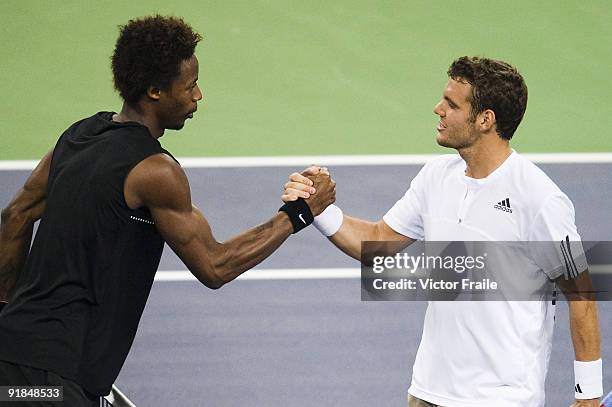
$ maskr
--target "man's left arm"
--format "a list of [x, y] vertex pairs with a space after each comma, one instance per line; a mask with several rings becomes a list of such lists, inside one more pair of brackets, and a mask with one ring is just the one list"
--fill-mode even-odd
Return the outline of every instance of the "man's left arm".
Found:
[[25, 263], [30, 247], [34, 223], [41, 218], [45, 205], [46, 192], [52, 152], [48, 152], [41, 160], [22, 187], [7, 206], [1, 211], [0, 236], [0, 303], [6, 303], [17, 279], [19, 272]]
[[[575, 355], [575, 391], [577, 395], [584, 395], [588, 397], [592, 393], [600, 394], [602, 385], [601, 367], [600, 335], [596, 300], [594, 301], [593, 286], [587, 269], [574, 278], [568, 280], [563, 276], [557, 279], [557, 284], [562, 290], [568, 301], [570, 328]], [[599, 395], [595, 398], [578, 399], [571, 407], [599, 407]]]
[[599, 407], [598, 400], [602, 395], [602, 362], [600, 358], [600, 341], [597, 309], [590, 277], [588, 273], [586, 259], [575, 222], [575, 209], [569, 198], [560, 191], [552, 194], [544, 201], [532, 224], [531, 234], [528, 241], [535, 242], [532, 246], [535, 261], [550, 279], [554, 279], [568, 300], [571, 335], [575, 353], [574, 370], [574, 396], [576, 401], [571, 407]]

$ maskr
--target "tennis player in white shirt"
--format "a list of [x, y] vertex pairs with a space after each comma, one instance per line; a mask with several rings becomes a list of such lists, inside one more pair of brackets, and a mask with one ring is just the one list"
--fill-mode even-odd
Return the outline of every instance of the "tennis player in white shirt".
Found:
[[[448, 71], [449, 80], [434, 111], [439, 117], [436, 140], [439, 145], [457, 150], [459, 154], [441, 156], [427, 163], [412, 181], [405, 195], [376, 223], [342, 214], [341, 208], [332, 205], [315, 219], [314, 225], [339, 248], [353, 258], [361, 259], [361, 241], [399, 241], [406, 247], [416, 240], [445, 241], [503, 241], [580, 243], [580, 237], [575, 226], [574, 207], [569, 199], [546, 174], [510, 147], [510, 140], [522, 120], [527, 104], [527, 86], [516, 68], [502, 61], [476, 57], [463, 57], [454, 61]], [[545, 383], [552, 340], [555, 305], [550, 301], [511, 301], [455, 302], [430, 301], [426, 312], [422, 337], [414, 365], [412, 381], [408, 393], [408, 407], [543, 407]], [[590, 280], [584, 263], [563, 256], [560, 243], [559, 257], [540, 255], [535, 251], [527, 261], [531, 265], [521, 272], [537, 276], [544, 284], [555, 280], [568, 297], [571, 334], [574, 348], [575, 407], [597, 407], [603, 392], [599, 326], [595, 300], [570, 296], [569, 291], [589, 289]], [[293, 174], [285, 187], [284, 201], [308, 197], [305, 177], [317, 171], [312, 168], [301, 174]]]

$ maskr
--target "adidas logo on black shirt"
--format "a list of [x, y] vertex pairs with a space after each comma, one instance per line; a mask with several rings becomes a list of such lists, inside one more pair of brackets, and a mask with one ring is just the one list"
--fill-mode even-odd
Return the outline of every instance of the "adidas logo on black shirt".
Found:
[[509, 198], [507, 198], [503, 200], [494, 205], [494, 208], [497, 209], [510, 213], [512, 213], [512, 208], [511, 210]]

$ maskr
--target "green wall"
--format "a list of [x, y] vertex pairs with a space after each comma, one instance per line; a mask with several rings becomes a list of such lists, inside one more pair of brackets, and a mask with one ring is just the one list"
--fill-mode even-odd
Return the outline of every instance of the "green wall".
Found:
[[73, 122], [99, 110], [120, 110], [120, 100], [113, 90], [109, 62], [119, 25], [134, 17], [155, 13], [180, 15], [206, 37], [196, 50], [200, 61], [200, 85], [205, 95], [196, 115], [181, 132], [169, 132], [161, 139], [164, 146], [178, 156], [306, 155], [314, 154], [423, 153], [442, 151], [435, 145], [436, 116], [431, 112], [446, 82], [446, 69], [455, 56], [482, 55], [507, 60], [520, 68], [531, 91], [527, 113], [513, 146], [525, 152], [612, 151], [611, 119], [612, 13], [607, 1], [568, 2], [530, 1], [443, 2], [433, 1], [131, 1], [47, 1], [1, 0], [0, 5], [0, 77], [3, 83], [0, 104], [0, 159], [36, 159], [52, 146], [60, 133]]

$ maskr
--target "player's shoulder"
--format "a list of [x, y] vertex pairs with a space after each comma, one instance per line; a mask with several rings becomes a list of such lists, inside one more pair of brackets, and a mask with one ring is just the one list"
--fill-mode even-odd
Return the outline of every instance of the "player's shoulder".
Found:
[[138, 163], [128, 174], [127, 183], [136, 189], [142, 191], [157, 191], [176, 190], [176, 188], [181, 188], [188, 187], [187, 177], [182, 168], [172, 157], [165, 153], [157, 153], [149, 156]]
[[135, 172], [145, 177], [153, 182], [174, 182], [182, 179], [186, 177], [183, 169], [177, 161], [171, 156], [165, 152], [161, 152], [159, 153], [153, 154], [145, 158], [135, 166], [132, 172]]
[[179, 204], [186, 203], [190, 206], [189, 199], [190, 193], [190, 189], [187, 177], [179, 163], [166, 153], [160, 153], [151, 155], [140, 162], [131, 170], [127, 177], [125, 189], [126, 196], [139, 198], [137, 202], [143, 204], [148, 207], [174, 205], [174, 203], [179, 202]]
[[530, 222], [539, 214], [543, 211], [555, 211], [562, 207], [573, 213], [574, 209], [571, 200], [551, 178], [540, 168], [524, 156], [515, 153], [513, 170], [511, 174], [512, 180], [516, 194], [514, 194], [515, 202], [522, 207], [522, 211]]
[[522, 188], [532, 196], [540, 198], [552, 195], [565, 195], [556, 183], [538, 166], [524, 156], [515, 152], [514, 155], [515, 164], [512, 173], [515, 184], [521, 185]]

